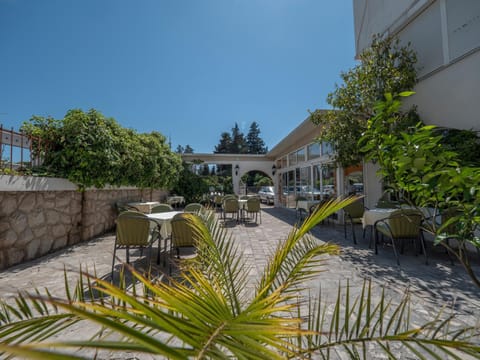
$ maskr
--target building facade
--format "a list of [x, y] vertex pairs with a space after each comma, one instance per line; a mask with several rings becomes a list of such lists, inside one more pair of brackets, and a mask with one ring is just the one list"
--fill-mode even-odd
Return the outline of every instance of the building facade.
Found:
[[417, 104], [419, 113], [424, 123], [461, 129], [480, 130], [480, 117], [477, 109], [480, 91], [480, 0], [353, 0], [356, 50], [357, 55], [370, 45], [373, 35], [390, 36], [396, 37], [405, 45], [409, 43], [416, 52], [418, 60], [417, 67], [418, 83], [415, 89], [416, 94], [408, 99], [409, 104]]

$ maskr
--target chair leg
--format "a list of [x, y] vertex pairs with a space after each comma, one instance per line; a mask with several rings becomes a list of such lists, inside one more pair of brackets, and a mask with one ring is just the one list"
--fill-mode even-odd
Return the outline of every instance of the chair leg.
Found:
[[116, 248], [117, 250], [116, 244], [115, 242], [113, 257], [112, 262], [112, 264], [111, 279], [113, 283], [114, 268], [116, 253]]
[[127, 245], [126, 250], [126, 261], [128, 265], [129, 263], [129, 248]]
[[428, 265], [428, 261], [426, 249], [426, 246], [423, 234], [420, 234], [420, 241], [423, 253], [424, 253], [425, 260], [425, 264]]
[[357, 244], [356, 236], [355, 231], [355, 225], [353, 221], [351, 221], [351, 225], [353, 237], [353, 240], [354, 244]]
[[397, 251], [394, 238], [392, 236], [391, 241], [392, 239], [392, 245], [395, 256], [397, 261], [397, 265], [400, 265], [398, 252]]

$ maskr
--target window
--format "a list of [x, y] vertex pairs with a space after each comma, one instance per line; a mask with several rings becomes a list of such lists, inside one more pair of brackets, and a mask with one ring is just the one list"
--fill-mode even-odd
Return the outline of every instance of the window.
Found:
[[333, 146], [328, 142], [322, 142], [322, 155], [329, 155], [333, 153]]
[[289, 154], [289, 166], [293, 166], [297, 164], [297, 153], [295, 152], [293, 152]]
[[314, 159], [320, 157], [320, 143], [311, 143], [307, 148], [307, 156], [308, 160]]
[[305, 162], [305, 149], [303, 148], [297, 151], [297, 163]]

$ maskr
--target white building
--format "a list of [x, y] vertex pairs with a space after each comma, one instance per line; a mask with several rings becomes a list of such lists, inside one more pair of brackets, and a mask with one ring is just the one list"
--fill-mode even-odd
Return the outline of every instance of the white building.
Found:
[[480, 130], [480, 116], [477, 108], [480, 98], [480, 0], [353, 0], [356, 49], [357, 55], [370, 45], [373, 34], [398, 37], [403, 44], [410, 42], [418, 57], [417, 67], [419, 82], [415, 89], [416, 94], [408, 101], [417, 105], [420, 116], [425, 123], [454, 128]]

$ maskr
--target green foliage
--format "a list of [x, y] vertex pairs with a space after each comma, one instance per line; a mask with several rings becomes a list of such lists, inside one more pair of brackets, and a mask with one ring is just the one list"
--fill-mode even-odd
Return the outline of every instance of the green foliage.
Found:
[[480, 139], [476, 132], [469, 130], [464, 130], [448, 128], [442, 128], [437, 131], [442, 134], [442, 145], [448, 150], [454, 151], [458, 153], [459, 160], [462, 165], [473, 166], [480, 166]]
[[[201, 176], [196, 174], [191, 171], [191, 167], [188, 163], [183, 163], [183, 169], [180, 175], [179, 179], [173, 188], [171, 192], [178, 194], [182, 194], [185, 198], [186, 203], [197, 202], [201, 202], [203, 198], [203, 195], [209, 192], [210, 183], [205, 176]], [[208, 166], [207, 169], [208, 172]]]
[[267, 148], [263, 140], [260, 136], [261, 132], [259, 126], [256, 122], [252, 122], [250, 126], [249, 131], [246, 138], [246, 142], [248, 150], [247, 153], [252, 154], [263, 154], [267, 153]]
[[93, 186], [101, 188], [107, 185], [130, 185], [146, 188], [165, 188], [171, 186], [177, 179], [181, 166], [181, 161], [178, 155], [173, 154], [167, 146], [164, 136], [156, 132], [149, 134], [138, 134], [134, 130], [122, 128], [114, 119], [105, 117], [100, 113], [92, 109], [86, 113], [77, 109], [69, 111], [63, 119], [59, 120], [34, 116], [30, 121], [23, 124], [22, 129], [25, 133], [38, 137], [42, 140], [44, 153], [39, 155], [45, 159], [41, 169], [55, 176], [64, 177], [77, 184], [82, 188]]
[[[408, 46], [400, 46], [398, 41], [390, 38], [382, 39], [374, 37], [371, 47], [364, 50], [360, 55], [360, 64], [340, 75], [344, 84], [337, 85], [334, 91], [328, 95], [327, 102], [332, 106], [332, 110], [311, 112], [310, 119], [321, 128], [319, 140], [329, 142], [334, 146], [336, 161], [344, 167], [360, 163], [361, 155], [358, 151], [357, 143], [367, 126], [367, 120], [374, 115], [374, 104], [386, 93], [398, 93], [413, 89], [416, 82], [416, 73], [415, 69], [416, 55]], [[413, 109], [409, 111], [414, 113]]]
[[[397, 97], [386, 93], [385, 101], [379, 101], [375, 107], [376, 113], [368, 122], [368, 127], [359, 143], [366, 160], [378, 161], [380, 168], [379, 173], [387, 184], [406, 201], [413, 205], [420, 207], [433, 208], [436, 213], [428, 228], [436, 237], [436, 242], [448, 247], [462, 263], [476, 285], [480, 286], [480, 282], [472, 271], [467, 254], [466, 247], [467, 242], [480, 249], [480, 239], [474, 234], [480, 224], [480, 167], [462, 166], [458, 153], [445, 146], [442, 134], [435, 126], [423, 126], [419, 124], [404, 131], [391, 131], [401, 120], [400, 110], [402, 97], [412, 95], [408, 91]], [[435, 215], [441, 214], [444, 218], [453, 209], [454, 214], [447, 223], [436, 223]], [[458, 247], [453, 250], [443, 241], [448, 238], [456, 240]]]
[[[5, 355], [44, 359], [81, 359], [82, 350], [111, 351], [110, 356], [127, 352], [176, 359], [243, 359], [336, 358], [339, 351], [354, 359], [369, 359], [372, 352], [391, 359], [409, 357], [438, 359], [449, 356], [457, 360], [465, 357], [480, 358], [480, 348], [476, 342], [480, 331], [476, 328], [454, 326], [453, 317], [446, 317], [441, 313], [431, 321], [421, 324], [413, 324], [410, 320], [408, 291], [403, 299], [387, 299], [383, 292], [376, 297], [370, 284], [366, 282], [358, 298], [352, 298], [348, 284], [344, 290], [339, 286], [337, 298], [332, 305], [311, 298], [307, 292], [308, 282], [318, 275], [328, 258], [320, 255], [339, 253], [337, 245], [319, 244], [308, 232], [323, 219], [356, 200], [351, 199], [334, 200], [321, 207], [298, 228], [294, 227], [286, 239], [280, 242], [257, 284], [253, 286], [249, 268], [230, 234], [215, 221], [214, 213], [206, 212], [201, 219], [191, 214], [189, 222], [195, 226], [198, 243], [197, 258], [180, 263], [181, 274], [167, 282], [154, 281], [134, 271], [133, 276], [143, 287], [128, 286], [122, 277], [118, 287], [100, 278], [82, 273], [74, 291], [68, 291], [65, 299], [42, 296], [37, 292], [31, 296], [19, 295], [14, 306], [5, 302], [0, 307], [0, 351]], [[100, 326], [101, 330], [90, 339], [69, 339], [68, 334], [72, 326], [79, 328], [86, 322]]]
[[260, 136], [260, 130], [259, 126], [255, 121], [250, 126], [249, 131], [246, 138], [239, 128], [238, 124], [236, 122], [232, 130], [231, 134], [227, 132], [222, 132], [219, 144], [215, 146], [214, 153], [243, 154], [264, 154], [268, 151], [263, 140]]

